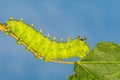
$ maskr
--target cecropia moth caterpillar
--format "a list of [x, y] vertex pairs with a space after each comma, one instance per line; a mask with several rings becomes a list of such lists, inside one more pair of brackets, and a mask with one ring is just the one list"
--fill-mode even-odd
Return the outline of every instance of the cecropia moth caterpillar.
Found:
[[53, 40], [50, 40], [50, 35], [45, 36], [42, 34], [42, 30], [38, 31], [36, 31], [33, 27], [33, 25], [30, 26], [23, 22], [23, 19], [18, 20], [14, 20], [11, 16], [9, 21], [8, 19], [3, 26], [3, 24], [0, 24], [0, 30], [2, 30], [6, 35], [10, 35], [16, 39], [17, 40], [17, 44], [21, 45], [21, 44], [25, 46], [27, 51], [29, 51], [29, 50], [33, 53], [36, 58], [39, 58], [45, 60], [43, 61], [48, 61], [57, 60], [55, 61], [63, 60], [67, 58], [71, 58], [78, 57], [81, 59], [84, 58], [89, 50], [89, 45], [88, 47], [85, 41], [85, 37], [84, 39], [80, 39], [80, 36], [79, 36], [74, 39], [70, 39], [69, 37], [67, 42], [63, 42], [61, 37], [60, 42], [56, 41], [56, 37], [55, 36]]

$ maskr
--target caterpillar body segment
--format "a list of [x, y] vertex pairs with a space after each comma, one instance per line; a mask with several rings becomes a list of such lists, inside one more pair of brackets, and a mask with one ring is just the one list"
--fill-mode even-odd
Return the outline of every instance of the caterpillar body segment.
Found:
[[88, 47], [86, 43], [85, 40], [81, 40], [79, 36], [74, 39], [70, 39], [69, 37], [67, 42], [63, 42], [62, 38], [61, 38], [59, 43], [58, 41], [57, 43], [56, 38], [55, 36], [53, 40], [51, 40], [49, 39], [50, 35], [45, 36], [42, 34], [42, 30], [38, 31], [36, 31], [33, 27], [33, 25], [31, 26], [28, 25], [23, 22], [23, 19], [19, 20], [14, 20], [13, 18], [9, 18], [11, 19], [5, 22], [5, 24], [6, 24], [4, 28], [5, 28], [5, 30], [1, 29], [6, 35], [10, 35], [11, 34], [15, 36], [17, 41], [17, 44], [23, 44], [26, 48], [27, 51], [32, 51], [37, 58], [41, 58], [42, 57], [44, 61], [50, 61], [59, 60], [63, 60], [67, 58], [71, 58], [75, 57], [84, 58], [89, 50], [89, 45]]

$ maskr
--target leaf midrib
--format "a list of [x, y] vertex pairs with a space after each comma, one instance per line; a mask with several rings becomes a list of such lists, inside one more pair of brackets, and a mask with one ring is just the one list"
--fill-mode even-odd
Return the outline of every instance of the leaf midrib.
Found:
[[120, 64], [120, 61], [91, 61], [89, 62], [85, 61], [76, 62], [79, 64]]

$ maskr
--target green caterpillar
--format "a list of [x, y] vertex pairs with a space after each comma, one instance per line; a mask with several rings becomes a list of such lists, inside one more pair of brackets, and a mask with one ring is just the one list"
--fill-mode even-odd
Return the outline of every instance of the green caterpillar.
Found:
[[79, 36], [74, 39], [70, 39], [69, 37], [67, 42], [63, 42], [61, 38], [59, 43], [57, 40], [56, 42], [56, 38], [55, 36], [53, 40], [50, 40], [49, 35], [45, 36], [42, 34], [42, 30], [38, 31], [34, 30], [33, 26], [34, 25], [30, 26], [25, 23], [24, 23], [22, 19], [20, 20], [15, 20], [11, 17], [9, 21], [8, 19], [5, 23], [6, 29], [8, 29], [4, 32], [6, 35], [10, 35], [10, 33], [13, 33], [18, 38], [17, 43], [18, 44], [20, 45], [23, 41], [24, 42], [27, 44], [26, 49], [27, 51], [31, 49], [33, 49], [36, 53], [36, 54], [41, 56], [42, 57], [44, 61], [48, 61], [52, 59], [55, 60], [61, 60], [59, 59], [63, 60], [67, 58], [71, 58], [75, 57], [84, 58], [89, 50], [89, 45], [88, 47], [85, 41], [85, 40], [80, 39], [80, 37]]

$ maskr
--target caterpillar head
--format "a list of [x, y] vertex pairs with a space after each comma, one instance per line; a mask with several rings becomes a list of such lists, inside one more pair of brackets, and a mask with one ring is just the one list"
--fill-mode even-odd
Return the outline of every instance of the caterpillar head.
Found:
[[[9, 34], [11, 32], [16, 34], [17, 32], [20, 36], [22, 30], [24, 29], [26, 25], [22, 23], [24, 22], [22, 21], [23, 19], [18, 20], [14, 20], [11, 16], [10, 19], [5, 22], [5, 24], [7, 27], [7, 32], [6, 30], [5, 34]], [[17, 27], [17, 28], [16, 29], [16, 27]]]
[[15, 25], [15, 21], [10, 15], [9, 21], [8, 19], [5, 23], [5, 26], [6, 24], [8, 28], [10, 28]]

